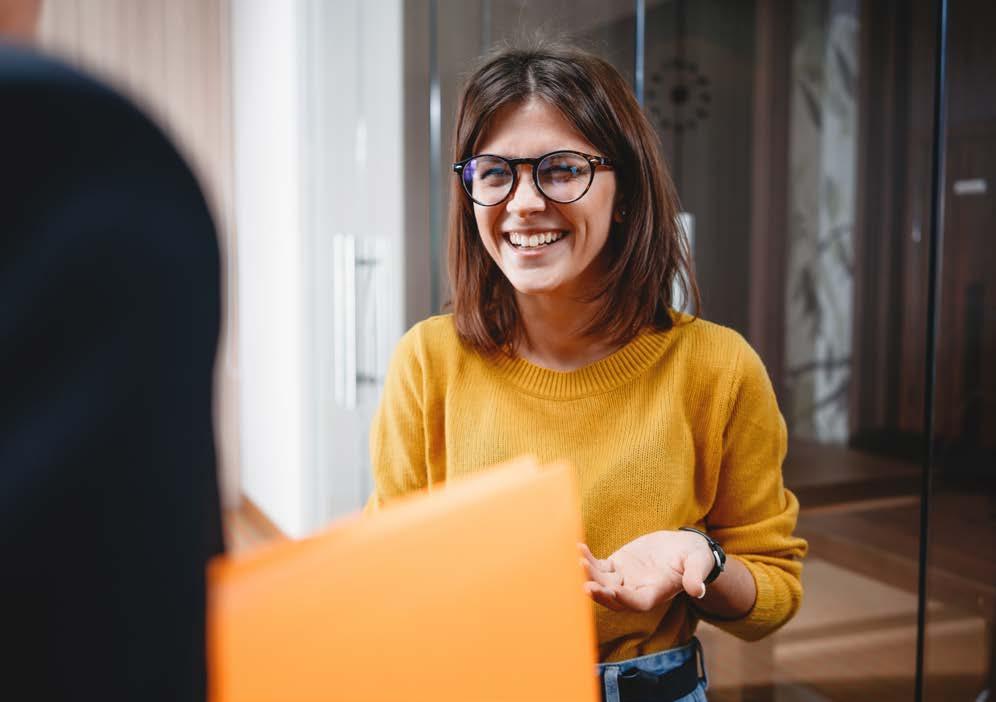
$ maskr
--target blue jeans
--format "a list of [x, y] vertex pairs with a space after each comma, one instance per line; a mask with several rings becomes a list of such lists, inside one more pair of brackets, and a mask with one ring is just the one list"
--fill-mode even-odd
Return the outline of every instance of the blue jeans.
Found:
[[618, 678], [620, 674], [633, 669], [637, 669], [656, 674], [664, 673], [680, 666], [693, 656], [698, 655], [701, 666], [701, 674], [698, 685], [691, 693], [680, 698], [674, 702], [707, 702], [706, 694], [707, 684], [704, 658], [699, 640], [693, 637], [692, 641], [686, 645], [643, 656], [612, 663], [602, 663], [597, 666], [604, 702], [619, 702], [619, 691]]

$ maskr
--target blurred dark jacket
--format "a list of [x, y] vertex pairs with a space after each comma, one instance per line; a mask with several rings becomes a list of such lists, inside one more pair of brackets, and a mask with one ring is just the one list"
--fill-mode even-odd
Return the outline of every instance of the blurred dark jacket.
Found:
[[0, 44], [0, 631], [6, 652], [0, 658], [0, 699], [199, 700], [205, 697], [205, 563], [223, 549], [212, 428], [212, 372], [219, 327], [219, 256], [213, 223], [193, 175], [166, 138], [146, 117], [114, 92], [52, 60]]

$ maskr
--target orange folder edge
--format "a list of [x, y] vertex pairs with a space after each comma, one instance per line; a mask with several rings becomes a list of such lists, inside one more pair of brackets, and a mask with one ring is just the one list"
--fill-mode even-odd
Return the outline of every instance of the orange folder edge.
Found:
[[[577, 671], [566, 675], [571, 700], [597, 700], [595, 631], [590, 602], [582, 591], [583, 580], [574, 543], [583, 539], [573, 469], [563, 462], [541, 467], [534, 458], [524, 457], [431, 491], [401, 498], [368, 515], [350, 517], [307, 539], [270, 544], [246, 555], [216, 559], [210, 566], [209, 656], [211, 668], [211, 699], [215, 702], [250, 702], [273, 699], [389, 699], [392, 695], [388, 680], [365, 677], [372, 689], [340, 689], [340, 684], [352, 685], [365, 676], [351, 674], [369, 663], [361, 645], [356, 654], [335, 640], [337, 627], [330, 623], [327, 630], [305, 626], [297, 637], [287, 629], [287, 620], [308, 603], [332, 617], [353, 616], [335, 601], [337, 580], [349, 579], [349, 564], [335, 561], [337, 554], [350, 554], [362, 583], [342, 582], [343, 592], [355, 598], [349, 606], [357, 617], [395, 604], [377, 593], [379, 569], [388, 580], [396, 560], [411, 578], [419, 579], [424, 602], [411, 601], [411, 610], [398, 613], [417, 617], [435, 595], [431, 584], [401, 555], [392, 556], [390, 545], [413, 529], [430, 541], [441, 538], [442, 549], [458, 549], [453, 532], [433, 533], [434, 525], [445, 524], [451, 511], [464, 511], [465, 531], [477, 530], [489, 538], [501, 537], [467, 521], [466, 514], [488, 515], [491, 503], [508, 512], [512, 497], [527, 507], [533, 493], [544, 493], [564, 509], [557, 513], [560, 543], [555, 557], [542, 564], [515, 562], [515, 556], [498, 550], [507, 573], [533, 581], [529, 592], [508, 592], [528, 585], [503, 576], [471, 586], [494, 590], [481, 595], [481, 601], [502, 604], [509, 598], [544, 595], [543, 582], [547, 577], [559, 587], [557, 599], [532, 614], [540, 620], [548, 614], [562, 618], [565, 641], [550, 637], [544, 659], [506, 673], [516, 678], [542, 677], [559, 668]], [[380, 639], [387, 649], [386, 668], [391, 668], [390, 655], [415, 657], [395, 667], [408, 667], [409, 678], [415, 680], [428, 668], [412, 667], [422, 655], [431, 666], [433, 634], [426, 626], [425, 641], [411, 641], [411, 630], [396, 632], [400, 648], [392, 646], [390, 631]], [[517, 641], [503, 640], [479, 642], [479, 656], [490, 666], [502, 667], [501, 656], [515, 662]], [[487, 678], [469, 662], [462, 675], [445, 679], [452, 692], [466, 698], [475, 680]], [[434, 685], [429, 689], [404, 688], [404, 699], [448, 699], [446, 690]], [[310, 597], [303, 579], [313, 580], [315, 575], [328, 580], [328, 599]], [[459, 614], [463, 619], [487, 615], [467, 605], [467, 593], [449, 593], [442, 586], [438, 595], [463, 600]], [[541, 534], [549, 507], [532, 504], [533, 529]], [[337, 660], [328, 660], [327, 689], [322, 689], [321, 651], [336, 651]], [[462, 554], [462, 560], [484, 559], [481, 564], [461, 563], [466, 568], [488, 568], [488, 555], [471, 552]], [[491, 690], [481, 690], [478, 699], [498, 699], [503, 682], [493, 677]], [[543, 695], [543, 681], [532, 680], [514, 699], [531, 699], [528, 689]], [[528, 532], [513, 526], [522, 549], [529, 549]], [[439, 630], [459, 629], [459, 623], [436, 620]], [[353, 620], [352, 636], [364, 639], [364, 633]], [[554, 559], [557, 563], [557, 577], [545, 572]], [[262, 649], [268, 641], [282, 649], [275, 652]], [[506, 633], [501, 622], [483, 625]], [[304, 649], [290, 656], [284, 648], [297, 646]], [[362, 561], [367, 550], [379, 561]], [[335, 675], [335, 668], [346, 666], [347, 675]], [[429, 549], [430, 560], [444, 554]], [[298, 690], [293, 694], [286, 686], [292, 683]], [[475, 629], [461, 631], [472, 638]]]

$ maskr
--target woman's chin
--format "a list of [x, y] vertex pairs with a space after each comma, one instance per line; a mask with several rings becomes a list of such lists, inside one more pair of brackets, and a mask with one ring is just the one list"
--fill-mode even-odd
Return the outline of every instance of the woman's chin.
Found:
[[558, 294], [562, 288], [559, 280], [543, 280], [519, 279], [510, 281], [517, 294], [525, 296], [536, 297], [549, 296]]

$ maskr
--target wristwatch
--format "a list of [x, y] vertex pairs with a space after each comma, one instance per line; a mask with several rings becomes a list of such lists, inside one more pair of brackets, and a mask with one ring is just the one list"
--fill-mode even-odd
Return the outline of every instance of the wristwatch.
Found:
[[679, 530], [697, 533], [706, 539], [715, 560], [715, 565], [704, 581], [704, 585], [708, 585], [715, 581], [725, 569], [726, 555], [720, 544], [703, 531], [690, 527], [680, 527]]

